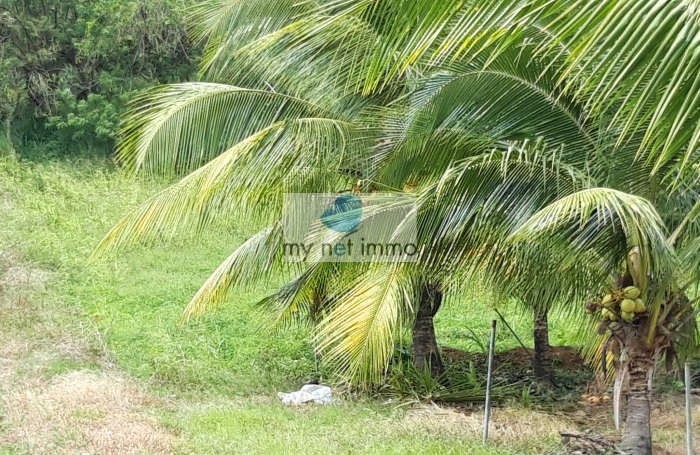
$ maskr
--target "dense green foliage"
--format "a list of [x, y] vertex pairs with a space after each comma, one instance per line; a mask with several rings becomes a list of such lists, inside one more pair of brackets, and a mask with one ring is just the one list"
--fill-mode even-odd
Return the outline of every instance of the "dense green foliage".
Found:
[[[700, 161], [698, 10], [694, 0], [661, 1], [627, 0], [430, 1], [374, 0], [305, 3], [303, 13], [285, 0], [240, 9], [238, 1], [205, 3], [199, 9], [198, 37], [206, 37], [205, 76], [218, 83], [181, 83], [146, 93], [127, 116], [117, 155], [127, 168], [148, 173], [191, 174], [131, 212], [107, 234], [97, 250], [111, 252], [132, 243], [171, 235], [184, 226], [202, 231], [234, 210], [261, 223], [262, 230], [231, 254], [202, 286], [184, 313], [188, 318], [222, 303], [227, 291], [238, 291], [269, 278], [282, 261], [281, 204], [283, 192], [340, 192], [373, 193], [387, 188], [417, 195], [418, 264], [329, 265], [321, 260], [307, 262], [285, 286], [261, 302], [286, 322], [306, 313], [317, 332], [323, 360], [359, 384], [380, 383], [389, 368], [399, 330], [413, 322], [417, 338], [429, 340], [436, 303], [463, 284], [480, 278], [497, 296], [519, 298], [525, 305], [549, 308], [560, 305], [589, 326], [591, 353], [603, 342], [616, 359], [615, 422], [620, 427], [621, 381], [630, 374], [630, 395], [622, 445], [637, 455], [651, 455], [650, 396], [654, 364], [664, 356], [668, 365], [698, 350], [696, 311], [685, 291], [696, 283], [700, 225], [696, 166]], [[596, 300], [602, 291], [637, 285], [647, 305], [637, 320], [629, 311], [624, 324], [584, 319], [583, 303]], [[666, 216], [685, 208], [684, 216]], [[640, 42], [639, 29], [649, 32]], [[437, 356], [437, 342], [428, 343]]]
[[18, 149], [25, 149], [29, 146], [41, 146], [41, 151], [61, 154], [86, 149], [107, 154], [112, 149], [120, 118], [128, 101], [137, 91], [157, 83], [174, 82], [193, 77], [197, 52], [189, 42], [183, 23], [185, 0], [102, 0], [94, 1], [30, 0], [24, 1], [0, 0], [0, 117], [5, 135], [11, 136]]
[[[421, 253], [417, 263], [337, 266], [318, 262], [298, 266], [296, 276], [261, 302], [284, 323], [304, 318], [313, 325], [324, 361], [349, 380], [377, 385], [386, 377], [402, 327], [419, 320], [427, 289], [453, 296], [463, 284], [480, 278], [500, 301], [514, 297], [528, 307], [563, 307], [605, 338], [616, 359], [615, 420], [619, 428], [622, 379], [629, 373], [630, 395], [623, 444], [637, 455], [651, 454], [650, 397], [654, 365], [664, 356], [668, 364], [698, 349], [697, 311], [685, 291], [698, 282], [700, 199], [696, 171], [700, 158], [699, 36], [697, 1], [673, 0], [651, 3], [644, 0], [531, 0], [511, 3], [494, 0], [301, 2], [224, 0], [205, 3], [195, 10], [193, 36], [206, 49], [202, 75], [210, 81], [168, 85], [144, 92], [127, 116], [117, 155], [128, 170], [170, 175], [191, 173], [131, 212], [105, 236], [97, 251], [106, 253], [191, 230], [202, 233], [237, 215], [254, 221], [261, 230], [232, 252], [194, 297], [185, 314], [188, 319], [223, 302], [226, 295], [240, 294], [291, 271], [281, 258], [281, 203], [284, 192], [351, 191], [370, 194], [385, 188], [416, 194], [417, 229]], [[167, 55], [170, 36], [150, 3], [124, 10], [101, 3], [83, 9], [42, 5], [4, 8], [6, 62], [5, 130], [11, 132], [14, 112], [33, 122], [15, 125], [23, 142], [80, 145], [96, 149], [111, 142], [121, 104], [131, 97], [131, 89], [158, 80], [171, 81], [167, 64], [146, 65]], [[597, 332], [581, 304], [631, 283], [640, 288], [648, 309], [622, 323], [601, 322]], [[591, 335], [589, 346], [595, 351], [602, 340]], [[153, 17], [159, 26], [138, 32]], [[641, 41], [639, 29], [650, 33]]]
[[[243, 220], [193, 237], [184, 237], [149, 250], [136, 248], [111, 261], [88, 262], [88, 256], [103, 233], [126, 210], [163, 188], [166, 182], [132, 179], [104, 161], [84, 160], [45, 161], [34, 163], [0, 158], [0, 212], [4, 217], [0, 227], [0, 251], [18, 251], [25, 265], [51, 273], [46, 288], [33, 297], [40, 310], [37, 315], [24, 308], [0, 318], [0, 342], [31, 339], [31, 346], [61, 344], [68, 338], [90, 337], [99, 329], [118, 368], [145, 384], [165, 405], [149, 411], [178, 436], [174, 454], [216, 454], [227, 453], [266, 454], [287, 453], [320, 454], [416, 454], [531, 455], [556, 448], [558, 439], [555, 427], [546, 435], [483, 447], [476, 428], [465, 434], [464, 427], [450, 427], [450, 422], [436, 429], [429, 417], [411, 420], [405, 418], [411, 407], [398, 403], [345, 397], [339, 406], [293, 409], [285, 408], [277, 401], [276, 392], [296, 390], [302, 381], [313, 375], [313, 355], [307, 332], [297, 329], [273, 334], [265, 325], [265, 315], [253, 309], [256, 301], [273, 289], [275, 283], [233, 296], [235, 304], [185, 326], [178, 324], [183, 306], [215, 265], [250, 234], [251, 229]], [[471, 328], [481, 343], [486, 343], [491, 314], [481, 296], [448, 302], [437, 323], [441, 343], [456, 348], [480, 350], [469, 338]], [[41, 356], [26, 354], [27, 373], [39, 372], [47, 381], [74, 370], [99, 369], [99, 358], [66, 355]], [[0, 455], [32, 453], [25, 445], [2, 442], [7, 426], [0, 424]], [[553, 332], [557, 343], [571, 338], [565, 318], [553, 318]], [[505, 315], [525, 342], [531, 344], [529, 325], [506, 311]], [[519, 345], [510, 333], [501, 329], [498, 340], [499, 352]], [[60, 448], [69, 443], [65, 438], [54, 443]], [[467, 316], [468, 308], [478, 310]], [[48, 366], [40, 362], [48, 356]], [[0, 416], [5, 413], [0, 400]]]

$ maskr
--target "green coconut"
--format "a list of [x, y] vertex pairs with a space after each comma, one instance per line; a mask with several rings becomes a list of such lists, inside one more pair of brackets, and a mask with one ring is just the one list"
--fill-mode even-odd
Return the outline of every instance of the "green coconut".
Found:
[[610, 307], [613, 302], [613, 299], [611, 294], [606, 294], [603, 298], [601, 302], [602, 305], [606, 307]]
[[636, 315], [632, 312], [628, 312], [622, 311], [620, 317], [624, 320], [629, 322], [633, 320], [635, 316]]
[[641, 292], [640, 291], [637, 287], [633, 286], [628, 286], [623, 290], [623, 294], [626, 299], [630, 299], [634, 300], [634, 299], [638, 298]]
[[634, 312], [635, 313], [642, 313], [646, 312], [646, 308], [645, 304], [643, 300], [639, 298], [638, 298], [634, 300], [635, 305]]
[[620, 303], [620, 307], [621, 311], [629, 313], [634, 313], [636, 306], [635, 301], [627, 298]]
[[609, 320], [613, 321], [617, 320], [617, 317], [615, 313], [606, 308], [605, 308], [601, 311], [601, 315], [605, 318], [609, 319]]

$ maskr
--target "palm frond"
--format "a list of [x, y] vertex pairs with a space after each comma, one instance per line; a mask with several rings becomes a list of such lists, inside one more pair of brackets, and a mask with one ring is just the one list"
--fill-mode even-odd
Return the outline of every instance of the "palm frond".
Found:
[[[580, 122], [574, 110], [567, 108], [561, 100], [555, 100], [556, 93], [547, 94], [540, 88], [525, 80], [517, 80], [518, 75], [499, 72], [495, 70], [475, 70], [460, 74], [437, 74], [410, 98], [411, 105], [403, 116], [394, 109], [383, 113], [385, 128], [382, 141], [375, 154], [376, 166], [382, 170], [379, 178], [398, 182], [412, 175], [439, 175], [454, 162], [475, 155], [482, 155], [496, 149], [508, 149], [514, 147], [527, 147], [528, 142], [539, 142], [538, 148], [560, 149], [559, 153], [569, 164], [582, 166], [597, 149], [597, 139]], [[427, 162], [427, 165], [418, 166], [418, 162]], [[390, 178], [391, 173], [401, 176]]]
[[460, 251], [464, 254], [481, 250], [487, 235], [494, 243], [506, 237], [539, 210], [560, 197], [570, 194], [587, 181], [585, 175], [560, 160], [557, 153], [547, 153], [535, 148], [520, 150], [512, 150], [465, 159], [446, 170], [439, 180], [423, 189], [418, 201], [421, 213], [419, 220], [419, 230], [422, 242], [432, 245], [434, 261], [453, 261], [446, 257], [434, 255], [447, 246], [453, 252]]
[[510, 236], [511, 241], [530, 241], [544, 235], [551, 236], [559, 231], [561, 235], [560, 239], [568, 242], [573, 251], [580, 250], [594, 249], [605, 257], [612, 246], [609, 242], [615, 237], [603, 232], [619, 226], [625, 243], [623, 251], [628, 252], [634, 247], [638, 247], [643, 258], [641, 275], [664, 279], [671, 275], [677, 262], [674, 251], [667, 241], [667, 235], [662, 221], [653, 205], [645, 199], [609, 188], [588, 188], [557, 200], [534, 215]]
[[641, 131], [644, 136], [639, 152], [645, 159], [653, 160], [656, 172], [668, 161], [678, 156], [682, 157], [682, 167], [687, 167], [698, 158], [695, 151], [700, 143], [700, 75], [696, 70], [700, 59], [700, 8], [696, 0], [667, 0], [651, 2], [643, 0], [607, 0], [599, 2], [558, 0], [549, 5], [553, 19], [549, 27], [560, 41], [568, 41], [572, 50], [568, 57], [566, 76], [581, 82], [576, 94], [586, 98], [592, 110], [601, 113], [614, 111], [613, 124], [621, 126], [620, 142]]
[[338, 117], [321, 108], [300, 99], [269, 91], [245, 89], [228, 85], [209, 83], [184, 83], [160, 87], [145, 92], [135, 99], [124, 119], [120, 139], [117, 146], [117, 160], [131, 172], [141, 171], [171, 175], [182, 174], [196, 169], [240, 141], [282, 120], [306, 117]]
[[315, 328], [339, 302], [335, 297], [340, 290], [345, 289], [348, 283], [353, 283], [367, 271], [368, 263], [352, 263], [322, 262], [318, 261], [302, 265], [303, 271], [270, 295], [261, 300], [258, 304], [272, 319], [272, 326], [276, 329], [283, 329], [293, 326], [308, 325]]
[[232, 253], [212, 274], [193, 297], [183, 312], [183, 321], [189, 321], [192, 317], [196, 317], [214, 309], [221, 305], [230, 291], [235, 290], [241, 290], [261, 282], [280, 270], [281, 243], [282, 235], [280, 222], [263, 229], [247, 240]]
[[207, 0], [188, 8], [188, 22], [191, 26], [190, 33], [194, 42], [204, 47], [204, 54], [201, 65], [204, 74], [221, 59], [229, 55], [232, 49], [237, 49], [258, 38], [273, 32], [291, 23], [297, 18], [316, 9], [315, 2], [290, 0]]
[[[501, 39], [521, 25], [526, 17], [536, 17], [541, 8], [530, 8], [527, 2], [503, 2], [495, 0], [482, 0], [431, 2], [413, 2], [366, 0], [358, 1], [343, 0], [322, 4], [314, 11], [312, 20], [294, 22], [262, 39], [247, 50], [248, 56], [256, 56], [262, 44], [268, 52], [273, 46], [278, 46], [277, 54], [284, 67], [288, 59], [322, 58], [326, 62], [323, 67], [344, 80], [347, 91], [366, 94], [382, 92], [393, 80], [406, 74], [412, 67], [430, 62], [437, 62], [467, 53], [474, 56], [490, 46], [494, 40]], [[236, 65], [222, 62], [229, 73], [223, 80], [237, 80], [231, 77]], [[238, 52], [238, 58], [245, 53]], [[231, 57], [230, 62], [237, 60]]]
[[194, 172], [149, 199], [119, 222], [104, 238], [96, 248], [99, 254], [115, 251], [135, 242], [153, 239], [161, 235], [172, 236], [180, 229], [189, 226], [202, 229], [215, 220], [236, 213], [267, 224], [276, 221], [281, 216], [283, 191], [338, 191], [350, 185], [351, 177], [342, 177], [339, 169], [356, 165], [362, 158], [365, 137], [352, 125], [335, 119], [303, 118], [278, 122], [248, 137]]
[[318, 335], [319, 341], [319, 349], [326, 353], [324, 359], [342, 373], [346, 379], [356, 382], [368, 384], [375, 383], [382, 377], [394, 350], [396, 338], [406, 314], [410, 309], [415, 297], [415, 288], [411, 275], [404, 270], [400, 264], [394, 264], [384, 267], [378, 265], [336, 297], [338, 303], [320, 324]]

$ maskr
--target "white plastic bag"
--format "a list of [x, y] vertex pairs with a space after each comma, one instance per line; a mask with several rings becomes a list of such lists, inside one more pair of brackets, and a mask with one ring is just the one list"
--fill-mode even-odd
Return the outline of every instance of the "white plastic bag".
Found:
[[302, 387], [301, 390], [295, 392], [289, 393], [278, 392], [278, 396], [284, 405], [289, 406], [298, 406], [305, 403], [312, 402], [319, 404], [328, 404], [332, 402], [332, 391], [330, 387], [321, 385], [307, 384]]

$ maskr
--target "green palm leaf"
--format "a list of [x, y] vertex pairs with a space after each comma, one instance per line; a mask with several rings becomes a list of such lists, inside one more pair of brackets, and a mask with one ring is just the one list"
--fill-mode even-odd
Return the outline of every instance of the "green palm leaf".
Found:
[[211, 71], [219, 61], [228, 59], [232, 51], [273, 32], [293, 22], [297, 17], [306, 14], [315, 9], [313, 2], [306, 1], [286, 0], [208, 0], [189, 8], [189, 21], [191, 25], [191, 36], [194, 42], [204, 46], [204, 54], [201, 65], [203, 73]]
[[281, 233], [281, 224], [277, 223], [258, 232], [239, 247], [221, 264], [200, 288], [184, 310], [183, 320], [188, 321], [193, 317], [199, 316], [218, 307], [232, 290], [240, 290], [268, 279], [280, 270]]
[[160, 87], [146, 92], [137, 98], [124, 118], [120, 141], [117, 146], [117, 160], [129, 170], [173, 175], [185, 173], [197, 168], [245, 138], [282, 120], [304, 117], [326, 117], [331, 113], [300, 99], [269, 91], [245, 89], [228, 85], [208, 83], [185, 83]]
[[336, 367], [348, 379], [362, 383], [376, 383], [382, 376], [393, 353], [397, 334], [415, 299], [413, 279], [398, 263], [385, 267], [376, 267], [335, 297], [338, 303], [322, 322], [318, 333], [319, 349], [325, 352], [325, 360]]
[[161, 235], [172, 236], [180, 229], [190, 226], [203, 229], [214, 220], [236, 213], [266, 224], [273, 222], [281, 216], [283, 191], [338, 191], [351, 185], [352, 177], [339, 178], [340, 170], [361, 163], [365, 137], [351, 124], [332, 119], [303, 118], [279, 122], [248, 137], [194, 172], [149, 199], [119, 222], [98, 245], [97, 252], [102, 253], [118, 250], [131, 243], [156, 238]]
[[565, 1], [552, 1], [551, 13], [554, 18], [550, 27], [559, 40], [571, 43], [566, 74], [582, 83], [576, 94], [585, 97], [592, 109], [599, 113], [614, 112], [613, 124], [621, 126], [620, 142], [641, 131], [644, 135], [639, 152], [646, 158], [654, 160], [656, 172], [667, 162], [677, 156], [682, 156], [681, 170], [697, 160], [696, 150], [700, 144], [700, 74], [696, 70], [700, 60], [700, 32], [698, 3], [693, 0], [667, 0], [651, 2], [643, 0], [609, 0], [593, 2], [583, 0]]
[[677, 260], [672, 248], [668, 243], [664, 225], [653, 205], [645, 199], [609, 188], [588, 188], [557, 200], [534, 215], [511, 235], [511, 241], [526, 241], [559, 231], [562, 239], [572, 247], [582, 250], [593, 249], [604, 257], [612, 246], [610, 242], [615, 236], [602, 234], [608, 228], [614, 229], [617, 224], [624, 235], [623, 239], [626, 243], [623, 251], [629, 251], [634, 247], [639, 247], [643, 266], [641, 274], [661, 281], [672, 275]]

